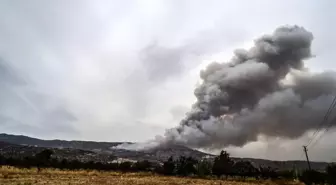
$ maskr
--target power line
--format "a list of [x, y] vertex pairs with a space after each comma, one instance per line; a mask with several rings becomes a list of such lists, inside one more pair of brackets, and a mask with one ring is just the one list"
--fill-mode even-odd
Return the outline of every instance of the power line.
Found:
[[310, 145], [313, 140], [315, 136], [322, 128], [322, 126], [328, 118], [330, 113], [332, 109], [335, 105], [336, 99], [336, 95], [333, 99], [333, 100], [326, 113], [323, 119], [319, 125], [318, 126], [317, 130], [315, 130], [315, 131], [312, 136], [312, 137], [306, 146]]
[[336, 118], [335, 116], [334, 119], [333, 119], [328, 123], [330, 124], [326, 127], [325, 131], [327, 132], [332, 126], [334, 122], [335, 124]]
[[315, 141], [312, 145], [311, 148], [315, 146], [318, 142], [331, 127], [334, 122], [336, 121], [336, 117], [331, 121], [330, 121], [326, 128], [325, 128], [323, 132]]
[[315, 137], [318, 132], [323, 128], [323, 124], [328, 120], [329, 116], [332, 111], [332, 110], [336, 105], [336, 96], [335, 96], [324, 117], [320, 124], [319, 123], [318, 127], [313, 134], [311, 138], [306, 146], [308, 147], [311, 144]]
[[310, 147], [311, 148], [313, 148], [318, 142], [322, 137], [322, 136], [324, 132], [323, 133], [319, 135], [315, 141], [313, 142], [312, 143]]

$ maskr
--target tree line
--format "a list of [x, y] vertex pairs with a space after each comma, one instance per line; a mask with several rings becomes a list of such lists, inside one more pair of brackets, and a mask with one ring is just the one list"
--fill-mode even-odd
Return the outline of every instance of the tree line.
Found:
[[285, 170], [281, 171], [267, 167], [256, 167], [251, 162], [242, 160], [238, 161], [233, 161], [230, 156], [226, 151], [221, 151], [221, 153], [212, 160], [205, 159], [197, 160], [191, 157], [186, 157], [182, 156], [176, 159], [171, 157], [162, 164], [146, 161], [148, 160], [138, 161], [134, 163], [130, 162], [110, 163], [92, 162], [83, 162], [76, 160], [69, 161], [65, 159], [59, 160], [52, 157], [53, 152], [47, 149], [33, 156], [21, 158], [15, 158], [0, 156], [0, 165], [8, 165], [23, 168], [37, 167], [38, 171], [44, 168], [53, 168], [75, 170], [83, 169], [90, 170], [115, 171], [128, 172], [151, 172], [164, 175], [179, 176], [195, 176], [203, 178], [207, 177], [228, 178], [234, 178], [245, 179], [249, 178], [260, 179], [283, 179], [292, 180], [297, 179], [308, 185], [315, 184], [331, 184], [336, 185], [336, 165], [329, 165], [325, 171], [321, 172], [313, 170], [308, 170], [297, 173], [295, 170]]

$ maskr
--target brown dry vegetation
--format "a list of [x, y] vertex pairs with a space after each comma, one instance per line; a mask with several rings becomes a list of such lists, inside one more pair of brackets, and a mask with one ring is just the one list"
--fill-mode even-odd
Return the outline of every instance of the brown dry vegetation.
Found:
[[74, 171], [51, 169], [45, 169], [38, 173], [36, 169], [20, 169], [12, 167], [4, 166], [0, 168], [0, 184], [3, 185], [64, 185], [79, 185], [83, 184], [88, 185], [102, 185], [106, 184], [115, 185], [225, 185], [255, 185], [259, 184], [270, 185], [282, 185], [286, 184], [297, 185], [301, 184], [297, 182], [289, 182], [279, 181], [275, 182], [269, 181], [262, 181], [250, 180], [246, 182], [230, 180], [229, 181], [209, 179], [186, 178], [172, 177], [161, 176], [145, 173], [130, 173], [108, 172], [88, 171], [82, 170], [78, 171]]

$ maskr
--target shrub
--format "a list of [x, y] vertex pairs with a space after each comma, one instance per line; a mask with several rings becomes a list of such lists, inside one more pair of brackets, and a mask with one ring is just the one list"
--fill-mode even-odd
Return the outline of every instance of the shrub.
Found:
[[326, 177], [324, 173], [316, 171], [317, 170], [307, 170], [303, 172], [302, 173], [299, 177], [299, 180], [307, 185], [318, 184], [324, 184], [325, 182]]

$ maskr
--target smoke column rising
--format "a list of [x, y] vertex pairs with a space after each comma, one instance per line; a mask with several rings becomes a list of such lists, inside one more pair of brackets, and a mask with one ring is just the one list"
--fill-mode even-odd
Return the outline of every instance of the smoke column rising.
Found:
[[[220, 63], [216, 62], [212, 63], [199, 73], [203, 82], [194, 91], [197, 100], [178, 127], [167, 130], [164, 136], [156, 138], [149, 142], [149, 147], [165, 144], [178, 144], [196, 148], [205, 148], [212, 149], [230, 146], [243, 146], [250, 142], [256, 141], [259, 135], [270, 137], [277, 137], [293, 139], [300, 137], [308, 131], [316, 129], [330, 105], [336, 86], [336, 73], [331, 71], [319, 73], [312, 73], [305, 67], [303, 61], [311, 57], [311, 44], [313, 40], [313, 34], [300, 26], [284, 26], [277, 28], [271, 35], [265, 35], [255, 40], [253, 47], [248, 50], [240, 49], [236, 50], [232, 59], [228, 62]], [[131, 149], [140, 149], [134, 145], [121, 145], [120, 148]], [[149, 148], [142, 144], [142, 148]]]

